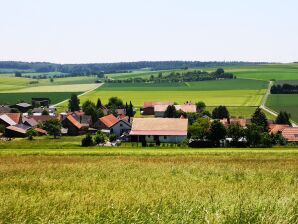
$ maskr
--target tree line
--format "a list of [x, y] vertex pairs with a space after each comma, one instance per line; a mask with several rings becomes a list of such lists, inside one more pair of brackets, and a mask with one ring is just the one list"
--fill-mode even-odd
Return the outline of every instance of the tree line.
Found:
[[142, 69], [146, 68], [152, 70], [170, 70], [174, 69], [195, 68], [200, 68], [217, 67], [237, 65], [250, 65], [261, 64], [256, 62], [239, 62], [235, 61], [227, 62], [221, 62], [211, 61], [207, 62], [195, 61], [147, 61], [131, 62], [109, 63], [80, 64], [57, 64], [45, 62], [27, 62], [5, 61], [0, 61], [0, 69], [15, 69], [24, 72], [28, 71], [29, 72], [56, 72], [76, 74], [84, 74], [90, 72], [96, 72], [101, 71], [106, 73], [111, 72], [128, 71]]
[[151, 75], [150, 78], [142, 78], [142, 77], [123, 79], [106, 79], [105, 82], [110, 83], [144, 83], [148, 82], [152, 83], [171, 82], [188, 82], [205, 81], [209, 80], [226, 79], [233, 79], [237, 77], [233, 74], [231, 73], [226, 73], [221, 67], [214, 72], [210, 72], [210, 73], [203, 71], [199, 70], [195, 70], [184, 72], [172, 72], [168, 75], [163, 75], [163, 73], [159, 72], [157, 76]]
[[297, 94], [298, 92], [298, 85], [285, 84], [281, 85], [277, 84], [279, 85], [273, 85], [270, 90], [271, 94]]

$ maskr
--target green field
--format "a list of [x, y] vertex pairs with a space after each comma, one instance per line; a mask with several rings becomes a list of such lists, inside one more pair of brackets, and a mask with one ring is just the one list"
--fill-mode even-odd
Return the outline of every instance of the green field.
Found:
[[200, 101], [204, 101], [207, 105], [209, 107], [221, 105], [225, 105], [231, 107], [240, 107], [242, 110], [233, 110], [232, 115], [235, 116], [242, 116], [251, 115], [257, 105], [258, 107], [264, 95], [268, 84], [264, 81], [237, 79], [233, 80], [204, 81], [200, 82], [178, 83], [133, 83], [113, 84], [109, 83], [104, 85], [91, 93], [81, 97], [81, 101], [83, 102], [88, 99], [93, 100], [95, 103], [98, 97], [106, 104], [110, 97], [116, 96], [120, 98], [125, 102], [131, 101], [137, 107], [142, 107], [145, 101], [165, 101], [167, 102], [172, 101], [183, 104], [187, 101], [197, 102]]
[[72, 93], [80, 95], [82, 92], [29, 92], [27, 93], [0, 93], [0, 104], [9, 105], [15, 104], [22, 101], [26, 102], [31, 103], [31, 99], [35, 97], [43, 97], [50, 98], [52, 104], [55, 104], [67, 99], [70, 98], [70, 97]]
[[266, 104], [269, 108], [271, 108], [277, 112], [282, 111], [286, 111], [291, 114], [291, 118], [295, 121], [298, 122], [298, 94], [273, 94], [271, 95], [270, 95]]
[[[18, 148], [12, 149], [13, 144], [7, 143], [11, 149], [0, 149], [0, 219], [2, 223], [297, 223], [298, 201], [297, 193], [298, 185], [298, 149], [157, 149], [125, 148], [121, 149], [89, 148], [62, 148], [45, 149], [32, 147], [27, 149]], [[52, 144], [44, 144], [47, 148]]]

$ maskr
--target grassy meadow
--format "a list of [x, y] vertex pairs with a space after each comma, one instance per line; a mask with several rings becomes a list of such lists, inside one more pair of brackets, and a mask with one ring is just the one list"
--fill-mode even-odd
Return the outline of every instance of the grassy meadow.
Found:
[[297, 195], [298, 183], [298, 151], [294, 149], [195, 149], [150, 149], [133, 148], [116, 149], [98, 148], [48, 149], [38, 148], [0, 149], [0, 223], [7, 223], [275, 223], [298, 223], [298, 199]]
[[295, 121], [298, 122], [298, 94], [271, 94], [268, 99], [266, 105], [270, 108], [277, 112], [282, 111], [286, 111], [291, 114], [291, 118]]

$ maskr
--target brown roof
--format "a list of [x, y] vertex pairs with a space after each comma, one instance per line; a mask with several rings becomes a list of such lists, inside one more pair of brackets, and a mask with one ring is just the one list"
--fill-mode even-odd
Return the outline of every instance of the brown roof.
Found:
[[173, 103], [171, 102], [144, 102], [144, 104], [143, 108], [154, 107], [156, 105], [168, 105], [166, 106], [170, 105], [173, 105]]
[[282, 136], [290, 142], [298, 142], [298, 128], [290, 127], [286, 128], [284, 128], [282, 132]]
[[39, 128], [35, 128], [33, 129], [39, 133], [46, 135], [47, 135], [47, 131], [43, 129]]
[[228, 126], [231, 124], [238, 124], [243, 127], [246, 127], [250, 122], [250, 120], [248, 119], [232, 118], [230, 119], [230, 123], [228, 123], [228, 119], [224, 118], [226, 119], [221, 119], [220, 121], [223, 125], [227, 127]]
[[269, 126], [270, 134], [277, 134], [278, 132], [282, 132], [285, 128], [289, 128], [290, 127], [289, 125], [279, 124], [272, 124], [270, 125]]
[[195, 113], [196, 111], [196, 105], [192, 105], [186, 104], [188, 105], [175, 105], [176, 110], [180, 110], [186, 113]]
[[22, 134], [26, 134], [27, 131], [25, 129], [15, 126], [9, 126], [7, 127], [6, 128], [6, 129], [10, 129], [9, 130], [17, 132]]
[[66, 119], [70, 121], [73, 125], [79, 129], [83, 128], [82, 127], [82, 125], [71, 115], [69, 115], [69, 117], [68, 115]]
[[29, 116], [26, 116], [26, 118], [30, 119], [32, 118], [38, 122], [39, 124], [39, 122], [43, 122], [53, 119], [57, 119], [57, 117], [55, 117], [48, 115], [33, 115]]
[[105, 116], [99, 119], [101, 123], [102, 123], [107, 127], [109, 128], [116, 124], [119, 120], [112, 114]]
[[3, 113], [1, 114], [0, 115], [1, 115], [5, 114], [16, 123], [19, 124], [21, 121], [21, 114], [19, 113]]
[[0, 119], [6, 123], [6, 124], [11, 125], [16, 125], [17, 123], [13, 120], [6, 114], [2, 114], [1, 116], [0, 114]]
[[23, 123], [26, 123], [32, 127], [39, 125], [38, 124], [38, 123], [35, 119], [31, 118], [30, 119], [28, 118], [24, 118], [23, 121]]
[[132, 125], [132, 129], [130, 133], [130, 135], [157, 135], [176, 136], [185, 136], [187, 135], [188, 123], [188, 119], [170, 118], [134, 118]]

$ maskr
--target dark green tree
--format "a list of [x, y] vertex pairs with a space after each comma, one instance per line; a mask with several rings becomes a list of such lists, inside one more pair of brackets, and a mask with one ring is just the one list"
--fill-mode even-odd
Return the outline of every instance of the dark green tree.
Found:
[[226, 106], [218, 106], [220, 107], [215, 107], [212, 112], [212, 118], [215, 119], [221, 119], [226, 118], [228, 119], [230, 117], [228, 109], [227, 110]]
[[94, 144], [91, 134], [88, 133], [82, 140], [81, 143], [82, 147], [89, 147], [94, 145]]
[[166, 110], [164, 114], [164, 117], [167, 118], [175, 118], [177, 117], [177, 113], [176, 109], [174, 105], [169, 105]]
[[232, 138], [232, 140], [231, 145], [233, 146], [237, 146], [239, 140], [245, 136], [244, 130], [240, 124], [236, 123], [237, 124], [231, 124], [227, 129], [227, 136], [231, 138]]
[[268, 129], [268, 121], [266, 115], [262, 112], [261, 108], [257, 108], [252, 117], [251, 120], [252, 123], [257, 125], [258, 126], [262, 127], [263, 132], [266, 132]]
[[103, 108], [101, 107], [103, 106], [101, 101], [99, 97], [97, 100], [96, 108], [97, 107], [99, 109]]
[[194, 139], [204, 140], [206, 137], [208, 133], [210, 126], [209, 120], [206, 118], [198, 118], [196, 122], [189, 126], [188, 131], [190, 137]]
[[45, 130], [51, 135], [55, 138], [61, 134], [61, 125], [59, 120], [57, 119], [51, 119], [46, 121], [45, 121], [42, 126], [44, 130]]
[[112, 107], [119, 108], [124, 108], [124, 106], [123, 102], [120, 98], [116, 97], [111, 97], [108, 102], [107, 106], [108, 108]]
[[260, 145], [261, 144], [263, 129], [262, 127], [257, 125], [254, 123], [251, 124], [246, 126], [248, 127], [245, 130], [245, 137], [247, 141], [248, 146], [252, 147], [256, 147]]
[[197, 112], [201, 113], [205, 110], [206, 106], [206, 104], [202, 101], [200, 101], [196, 103], [196, 106]]
[[42, 112], [42, 115], [49, 115], [49, 113], [45, 108]]
[[73, 112], [75, 111], [79, 111], [80, 109], [80, 100], [76, 94], [72, 94], [68, 104], [68, 107], [69, 111]]
[[33, 129], [29, 129], [26, 133], [26, 135], [28, 139], [29, 140], [33, 140], [34, 136], [37, 136], [38, 135], [37, 131]]
[[214, 120], [211, 124], [208, 136], [208, 138], [215, 146], [219, 146], [220, 140], [225, 139], [227, 132], [224, 126], [220, 121], [216, 120]]
[[276, 124], [286, 124], [291, 125], [290, 119], [291, 115], [285, 111], [281, 111], [278, 115], [275, 121]]

